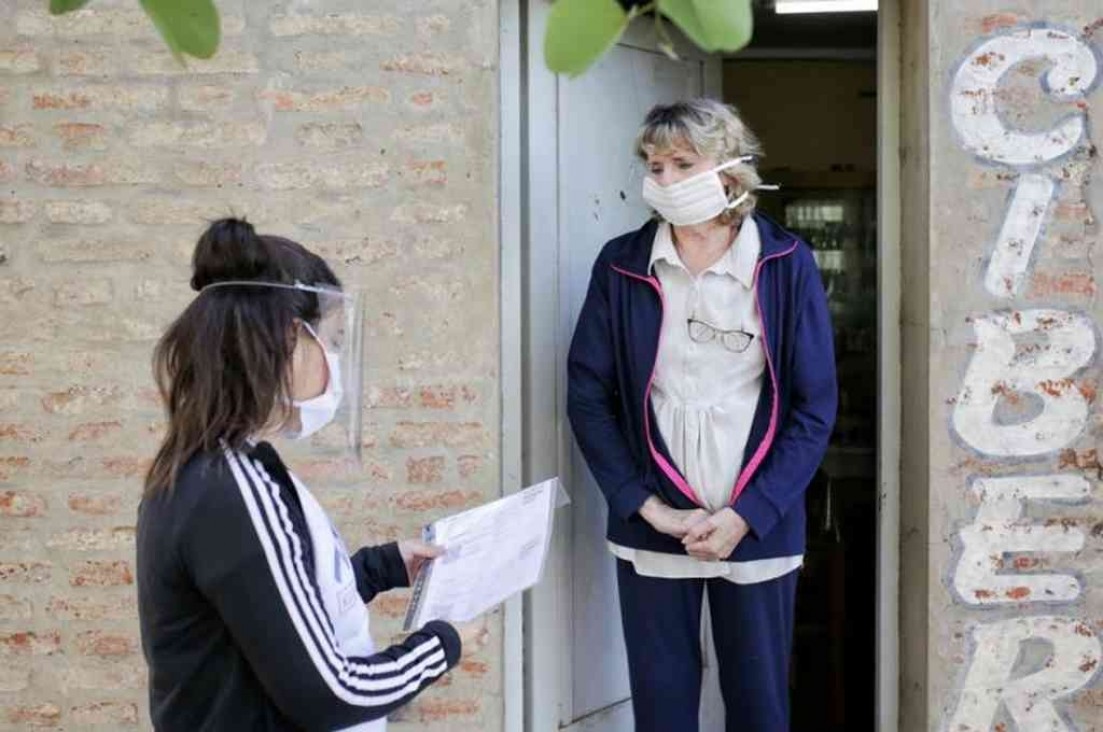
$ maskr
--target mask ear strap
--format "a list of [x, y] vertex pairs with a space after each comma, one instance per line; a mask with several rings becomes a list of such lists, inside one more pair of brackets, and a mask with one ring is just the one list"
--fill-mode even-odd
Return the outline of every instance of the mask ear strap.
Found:
[[750, 162], [754, 160], [756, 156], [752, 155], [744, 155], [723, 163], [712, 170], [712, 172], [720, 172], [726, 170], [739, 164]]
[[745, 191], [725, 207], [729, 210], [733, 209], [745, 201], [752, 191], [765, 190], [779, 190], [781, 186], [772, 184], [761, 184], [753, 189]]

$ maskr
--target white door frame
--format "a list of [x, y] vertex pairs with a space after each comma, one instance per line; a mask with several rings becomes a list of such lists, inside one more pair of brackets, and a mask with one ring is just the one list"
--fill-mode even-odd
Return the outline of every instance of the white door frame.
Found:
[[[549, 5], [545, 0], [500, 0], [499, 164], [501, 353], [501, 482], [503, 494], [558, 471], [566, 453], [564, 426], [545, 416], [556, 413], [558, 398], [554, 388], [534, 389], [532, 385], [557, 385], [556, 342], [526, 342], [525, 333], [556, 332], [559, 307], [556, 278], [558, 249], [556, 226], [531, 224], [557, 220], [557, 78], [544, 67], [541, 37], [530, 43], [531, 29], [541, 27]], [[877, 642], [877, 732], [896, 732], [899, 727], [899, 490], [901, 389], [900, 366], [900, 304], [901, 280], [899, 174], [900, 44], [899, 0], [881, 0], [878, 22], [878, 188], [879, 392]], [[545, 582], [525, 597], [508, 602], [504, 612], [503, 665], [504, 729], [508, 732], [549, 732], [560, 728], [571, 710], [562, 708], [563, 691], [571, 689], [570, 664], [565, 661], [563, 638], [570, 638], [570, 600], [554, 591], [570, 568], [563, 566], [565, 536], [570, 536], [570, 525], [559, 527]], [[643, 33], [627, 45], [653, 47]], [[719, 85], [706, 91], [719, 97]], [[544, 273], [541, 278], [529, 278], [533, 271]], [[536, 150], [530, 140], [542, 141]]]
[[878, 232], [878, 383], [879, 403], [878, 446], [877, 625], [876, 732], [896, 732], [899, 728], [900, 496], [901, 413], [901, 280], [900, 121], [901, 49], [900, 0], [880, 0], [878, 13], [877, 70], [878, 156], [877, 212]]

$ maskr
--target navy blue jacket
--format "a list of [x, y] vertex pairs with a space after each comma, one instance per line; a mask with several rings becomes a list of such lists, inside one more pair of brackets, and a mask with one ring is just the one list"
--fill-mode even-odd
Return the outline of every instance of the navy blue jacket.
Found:
[[[676, 467], [657, 428], [650, 398], [664, 309], [661, 283], [648, 269], [657, 222], [650, 221], [640, 229], [607, 242], [594, 265], [589, 290], [577, 323], [568, 358], [568, 413], [576, 440], [609, 506], [607, 539], [624, 546], [676, 554], [685, 554], [681, 541], [656, 531], [636, 513], [650, 495], [657, 495], [674, 508], [691, 509], [700, 503]], [[755, 213], [763, 244], [755, 275], [755, 288], [767, 358], [767, 372], [744, 453], [743, 466], [732, 492], [732, 505], [752, 529], [728, 559], [743, 561], [803, 554], [806, 522], [803, 496], [824, 457], [836, 417], [837, 393], [832, 328], [822, 281], [809, 247], [766, 216]]]

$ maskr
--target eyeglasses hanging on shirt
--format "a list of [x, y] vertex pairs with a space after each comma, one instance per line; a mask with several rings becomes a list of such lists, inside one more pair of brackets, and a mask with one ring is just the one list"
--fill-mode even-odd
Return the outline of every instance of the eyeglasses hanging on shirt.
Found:
[[735, 353], [744, 353], [753, 341], [755, 336], [741, 329], [731, 330], [721, 329], [705, 321], [692, 317], [687, 319], [688, 332], [692, 341], [699, 343], [707, 343], [718, 340], [726, 350]]

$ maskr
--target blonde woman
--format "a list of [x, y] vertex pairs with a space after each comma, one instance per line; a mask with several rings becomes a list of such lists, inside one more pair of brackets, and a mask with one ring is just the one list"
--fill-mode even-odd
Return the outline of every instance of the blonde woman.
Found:
[[808, 245], [754, 209], [761, 181], [753, 164], [761, 146], [732, 108], [710, 99], [653, 107], [644, 122], [635, 146], [647, 169], [642, 196], [658, 215], [641, 228], [610, 241], [599, 255], [570, 349], [568, 409], [576, 439], [609, 505], [607, 541], [617, 561], [618, 584], [637, 731], [697, 731], [701, 680], [700, 624], [703, 594], [708, 595], [728, 732], [779, 732], [789, 729], [788, 678], [796, 584], [805, 546], [804, 493], [821, 462], [833, 428], [837, 399], [832, 330], [823, 286]]

